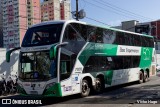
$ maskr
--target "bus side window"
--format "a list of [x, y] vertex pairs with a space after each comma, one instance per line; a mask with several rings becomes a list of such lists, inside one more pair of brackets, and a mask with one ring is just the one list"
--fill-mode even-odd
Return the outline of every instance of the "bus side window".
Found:
[[103, 43], [108, 44], [113, 44], [115, 42], [116, 36], [115, 31], [110, 30], [106, 29], [104, 29], [103, 32]]
[[135, 46], [134, 35], [130, 34], [129, 37], [130, 35], [130, 44], [131, 46]]
[[107, 67], [108, 65], [108, 69], [106, 70], [112, 70], [114, 68], [114, 64], [112, 60], [112, 57], [107, 57], [106, 62]]
[[87, 41], [90, 42], [96, 42], [96, 29], [98, 28], [91, 26], [88, 25], [87, 28]]
[[85, 67], [84, 68], [84, 72], [86, 73], [90, 72], [94, 72], [97, 71], [97, 67], [98, 63], [97, 62], [98, 58], [94, 56], [91, 56], [86, 63]]
[[94, 33], [93, 35], [90, 35], [89, 41], [92, 42], [96, 42], [97, 37]]
[[135, 39], [136, 43], [136, 46], [141, 46], [140, 42], [140, 38], [137, 38], [140, 36], [136, 36]]
[[86, 41], [87, 39], [87, 26], [85, 25], [80, 24], [76, 23], [71, 23], [72, 27], [76, 30], [78, 34], [77, 39], [79, 41], [83, 41], [81, 40]]
[[105, 29], [97, 27], [96, 32], [97, 40], [96, 38], [96, 43], [103, 43], [103, 30]]
[[132, 67], [132, 65], [131, 56], [123, 56], [123, 69], [127, 69]]
[[114, 65], [113, 70], [117, 70], [122, 68], [123, 66], [123, 57], [115, 56], [113, 57], [112, 57]]
[[141, 37], [142, 39], [141, 38], [142, 42], [142, 46], [144, 47], [148, 47], [149, 46], [147, 42], [147, 37], [143, 36]]
[[116, 33], [118, 40], [118, 44], [121, 45], [125, 45], [125, 40], [124, 33], [122, 32], [116, 32]]
[[150, 38], [147, 38], [146, 36], [147, 46], [148, 47], [152, 47], [150, 43], [151, 43], [150, 40], [151, 42]]
[[60, 80], [63, 80], [69, 78], [71, 74], [73, 67], [72, 69], [71, 62], [71, 57], [62, 53], [61, 52], [60, 66]]
[[63, 41], [85, 41], [83, 37], [81, 37], [81, 34], [77, 31], [76, 30], [72, 25], [68, 25], [66, 28], [64, 35]]
[[140, 60], [140, 56], [132, 56], [132, 61], [131, 61], [133, 64], [132, 68], [135, 68], [139, 66]]
[[149, 47], [154, 47], [154, 42], [153, 38], [149, 38]]
[[129, 44], [128, 35], [127, 37], [126, 33], [124, 33], [124, 45], [129, 45]]
[[70, 72], [70, 62], [68, 61], [61, 61], [60, 64], [60, 75], [61, 73], [60, 79], [63, 80], [69, 78], [69, 77], [71, 73]]
[[69, 24], [66, 28], [64, 35], [64, 39], [62, 40], [67, 41], [72, 40], [76, 40], [76, 32], [72, 29], [70, 25]]

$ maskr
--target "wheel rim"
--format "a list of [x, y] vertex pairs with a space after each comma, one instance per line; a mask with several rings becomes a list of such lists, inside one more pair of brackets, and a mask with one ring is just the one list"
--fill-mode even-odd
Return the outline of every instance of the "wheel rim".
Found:
[[99, 91], [101, 90], [101, 83], [98, 79], [96, 82], [96, 90]]
[[144, 74], [140, 73], [140, 80], [143, 80], [143, 75]]
[[83, 82], [82, 87], [82, 93], [86, 93], [87, 92], [89, 88], [87, 83], [85, 82]]
[[146, 75], [145, 73], [145, 79], [147, 82], [148, 77], [147, 73]]

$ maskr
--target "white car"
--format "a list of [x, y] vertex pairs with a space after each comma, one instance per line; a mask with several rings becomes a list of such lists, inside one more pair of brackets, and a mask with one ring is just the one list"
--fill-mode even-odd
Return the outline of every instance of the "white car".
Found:
[[160, 65], [158, 63], [156, 66], [156, 70], [157, 72], [160, 71]]

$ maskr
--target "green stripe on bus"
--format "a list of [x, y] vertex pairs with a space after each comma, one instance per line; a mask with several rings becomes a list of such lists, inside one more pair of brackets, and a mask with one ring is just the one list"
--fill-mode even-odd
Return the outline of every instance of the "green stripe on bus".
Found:
[[83, 66], [84, 65], [85, 65], [90, 56], [112, 56], [116, 55], [117, 51], [117, 49], [118, 45], [108, 44], [94, 43], [88, 43], [88, 44], [85, 48], [80, 55], [78, 59], [79, 59]]
[[54, 83], [56, 84], [45, 91], [44, 96], [52, 96], [61, 97], [62, 95], [61, 87], [60, 83]]
[[111, 70], [107, 71], [105, 73], [105, 83], [109, 85], [111, 85], [113, 76], [113, 71]]
[[151, 65], [152, 57], [153, 48], [142, 47], [141, 52], [141, 56], [140, 63], [139, 67], [141, 68], [148, 67]]

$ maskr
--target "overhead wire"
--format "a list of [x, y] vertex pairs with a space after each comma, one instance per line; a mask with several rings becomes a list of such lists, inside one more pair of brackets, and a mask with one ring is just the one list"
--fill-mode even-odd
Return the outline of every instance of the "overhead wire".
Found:
[[105, 23], [92, 18], [86, 16], [86, 18], [94, 21], [108, 26], [111, 27], [111, 25]]
[[141, 18], [142, 19], [152, 20], [154, 19], [144, 16], [141, 15], [127, 10], [119, 7], [110, 3], [106, 2], [108, 1], [100, 0], [101, 1], [94, 0], [94, 1], [99, 3], [114, 10], [119, 11], [123, 13], [125, 13], [129, 15], [130, 15]]
[[[98, 8], [102, 9], [104, 11], [108, 10], [107, 11], [109, 12], [120, 15], [121, 16], [129, 18], [133, 18], [134, 17], [130, 15], [127, 15], [127, 14], [117, 11], [113, 10], [109, 10], [103, 6], [100, 6], [96, 4], [89, 2], [85, 0], [82, 1], [84, 1], [90, 5], [91, 5]], [[138, 19], [139, 18], [135, 17], [134, 18]]]

